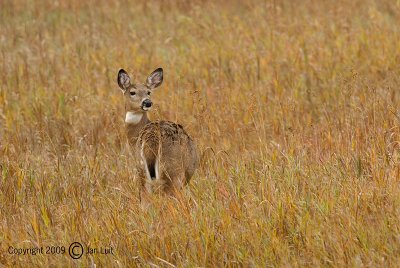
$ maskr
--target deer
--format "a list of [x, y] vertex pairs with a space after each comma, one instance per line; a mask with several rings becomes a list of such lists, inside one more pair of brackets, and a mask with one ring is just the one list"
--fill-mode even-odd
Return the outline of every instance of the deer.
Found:
[[123, 94], [125, 102], [125, 122], [128, 140], [130, 147], [134, 150], [136, 168], [139, 176], [140, 186], [139, 197], [142, 202], [142, 195], [151, 195], [152, 193], [161, 192], [174, 195], [179, 190], [189, 183], [199, 163], [199, 159], [195, 143], [181, 125], [170, 121], [151, 121], [148, 117], [147, 113], [154, 106], [150, 96], [161, 85], [163, 80], [163, 68], [158, 68], [149, 75], [144, 83], [134, 83], [128, 74], [124, 69], [120, 69], [118, 73], [118, 84]]

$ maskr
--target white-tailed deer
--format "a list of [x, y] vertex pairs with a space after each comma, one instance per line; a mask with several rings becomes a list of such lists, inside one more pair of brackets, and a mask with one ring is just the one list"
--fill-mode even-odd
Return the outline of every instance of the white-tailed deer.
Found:
[[135, 150], [136, 158], [136, 166], [139, 172], [141, 187], [141, 193], [166, 192], [172, 193], [177, 189], [181, 188], [188, 183], [198, 165], [198, 154], [194, 143], [192, 139], [186, 132], [181, 125], [168, 121], [155, 121], [153, 122], [148, 119], [147, 113], [153, 105], [150, 96], [156, 87], [160, 86], [163, 80], [163, 69], [159, 68], [152, 72], [144, 84], [138, 83], [133, 83], [127, 73], [122, 68], [118, 74], [118, 84], [124, 93], [126, 115], [125, 120], [129, 142]]

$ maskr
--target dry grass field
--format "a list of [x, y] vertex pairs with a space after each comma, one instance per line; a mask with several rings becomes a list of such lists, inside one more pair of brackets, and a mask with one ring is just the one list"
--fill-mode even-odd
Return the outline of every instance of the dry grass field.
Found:
[[[400, 262], [400, 2], [395, 0], [315, 1], [254, 0], [248, 1], [97, 1], [3, 0], [0, 6], [0, 267], [62, 266], [93, 267], [301, 267], [397, 267]], [[194, 138], [202, 155], [202, 164], [189, 185], [176, 199], [156, 195], [149, 209], [143, 211], [139, 205], [137, 179], [125, 132], [123, 98], [116, 81], [118, 69], [123, 67], [140, 82], [157, 67], [164, 67], [164, 83], [153, 95], [154, 108], [150, 113], [150, 119], [165, 119], [180, 122]], [[69, 256], [69, 245], [76, 240], [86, 248], [113, 247], [113, 254], [86, 254], [75, 260]], [[13, 254], [41, 246], [44, 254]], [[46, 254], [46, 247], [64, 247], [65, 252]]]

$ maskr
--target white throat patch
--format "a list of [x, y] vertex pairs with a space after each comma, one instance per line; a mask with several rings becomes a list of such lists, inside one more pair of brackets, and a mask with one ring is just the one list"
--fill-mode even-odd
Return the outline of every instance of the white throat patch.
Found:
[[143, 116], [143, 114], [141, 113], [127, 112], [126, 115], [125, 122], [129, 124], [138, 124], [142, 118]]

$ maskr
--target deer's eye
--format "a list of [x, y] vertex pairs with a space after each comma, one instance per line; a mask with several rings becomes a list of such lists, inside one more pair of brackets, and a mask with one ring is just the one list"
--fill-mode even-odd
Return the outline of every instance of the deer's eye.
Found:
[[149, 91], [146, 93], [149, 95], [152, 93]]
[[136, 95], [136, 92], [130, 92], [131, 97], [132, 96]]

